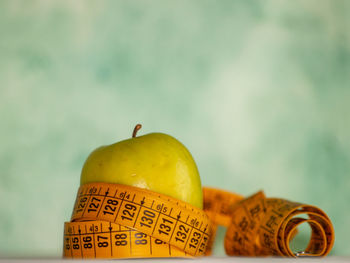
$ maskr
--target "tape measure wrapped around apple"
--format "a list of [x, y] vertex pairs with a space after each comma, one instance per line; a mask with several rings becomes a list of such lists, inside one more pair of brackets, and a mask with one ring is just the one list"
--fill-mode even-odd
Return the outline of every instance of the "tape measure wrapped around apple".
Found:
[[[210, 255], [217, 225], [229, 227], [225, 238], [225, 248], [228, 255], [260, 256], [265, 255], [296, 256], [310, 255], [323, 256], [329, 253], [334, 241], [334, 230], [326, 214], [317, 208], [279, 199], [266, 199], [262, 192], [245, 199], [240, 195], [211, 188], [202, 188], [197, 166], [192, 156], [185, 146], [173, 137], [162, 133], [152, 133], [137, 137], [136, 133], [142, 127], [138, 123], [133, 132], [132, 138], [111, 145], [98, 148], [91, 153], [84, 164], [81, 175], [81, 185], [78, 191], [71, 222], [65, 222], [63, 257], [68, 258], [131, 258], [154, 257], [190, 257]], [[293, 253], [289, 248], [289, 242], [295, 235], [297, 226], [305, 222], [309, 223], [312, 230], [312, 236], [304, 254]], [[310, 219], [294, 219], [301, 213], [307, 214]], [[248, 208], [255, 212], [253, 217], [249, 212]], [[267, 223], [271, 225], [269, 229], [265, 227]], [[276, 218], [271, 224], [271, 218]], [[266, 244], [267, 237], [270, 244]], [[274, 217], [275, 212], [278, 216]]]

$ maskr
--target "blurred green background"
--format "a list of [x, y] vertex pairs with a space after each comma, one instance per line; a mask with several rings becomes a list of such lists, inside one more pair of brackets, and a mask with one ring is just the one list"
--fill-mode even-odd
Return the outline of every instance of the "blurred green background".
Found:
[[[248, 195], [263, 189], [268, 196], [277, 196], [318, 206], [328, 213], [334, 224], [337, 237], [332, 255], [349, 255], [350, 223], [350, 117], [350, 1], [343, 0], [283, 1], [274, 0], [256, 1], [215, 0], [187, 1], [81, 1], [26, 1], [0, 1], [0, 256], [61, 256], [63, 223], [69, 219], [79, 182], [80, 171], [85, 159], [94, 148], [130, 137], [135, 124], [139, 122], [144, 125], [139, 135], [155, 131], [171, 134], [187, 146], [197, 162], [203, 185], [219, 187]], [[222, 256], [223, 248], [217, 248], [217, 254]]]

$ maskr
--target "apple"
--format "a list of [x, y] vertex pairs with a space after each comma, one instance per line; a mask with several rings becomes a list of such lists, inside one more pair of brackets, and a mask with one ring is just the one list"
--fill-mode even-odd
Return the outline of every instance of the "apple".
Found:
[[101, 182], [122, 184], [142, 188], [170, 196], [191, 204], [194, 206], [202, 209], [203, 203], [202, 188], [199, 173], [195, 162], [191, 154], [185, 146], [172, 136], [162, 133], [151, 133], [141, 136], [136, 136], [137, 132], [141, 127], [139, 123], [135, 128], [133, 132], [132, 138], [128, 139], [109, 145], [100, 147], [94, 150], [87, 158], [82, 169], [80, 181], [81, 185], [94, 182]]

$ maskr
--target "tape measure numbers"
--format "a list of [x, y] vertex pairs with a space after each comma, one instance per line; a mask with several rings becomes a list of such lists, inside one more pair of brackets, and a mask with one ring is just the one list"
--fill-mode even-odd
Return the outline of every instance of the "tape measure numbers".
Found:
[[[316, 207], [277, 198], [266, 198], [263, 192], [259, 192], [247, 198], [234, 193], [213, 188], [203, 188], [204, 204], [204, 211], [179, 200], [147, 190], [118, 184], [97, 183], [85, 184], [79, 188], [70, 223], [66, 221], [64, 231], [64, 258], [118, 258], [163, 257], [193, 257], [211, 254], [216, 231], [218, 225], [227, 227], [224, 243], [226, 253], [231, 256], [261, 256], [274, 255], [288, 257], [313, 256], [326, 256], [330, 251], [334, 242], [334, 231], [331, 221], [323, 211]], [[307, 248], [302, 252], [293, 252], [288, 244], [297, 233], [297, 227], [303, 223], [309, 223], [311, 230], [311, 237]]]
[[[334, 242], [334, 230], [331, 221], [323, 211], [316, 207], [282, 199], [272, 198], [266, 198], [262, 191], [244, 199], [240, 195], [220, 190], [204, 188], [204, 209], [214, 224], [213, 229], [215, 230], [217, 225], [221, 225], [227, 227], [224, 243], [226, 253], [231, 256], [264, 256], [271, 255], [288, 257], [311, 256], [326, 256], [330, 251]], [[297, 227], [303, 223], [309, 223], [311, 230], [311, 237], [307, 248], [302, 252], [293, 252], [290, 247], [289, 244], [297, 232]], [[210, 239], [206, 254], [210, 255], [214, 238], [214, 234]]]
[[124, 185], [101, 183], [93, 183], [81, 186], [78, 192], [71, 220], [65, 224], [64, 243], [64, 257], [81, 258], [99, 258], [144, 257], [148, 255], [152, 257], [193, 256], [199, 256], [205, 253], [211, 230], [211, 223], [204, 211], [179, 200], [147, 190]]
[[90, 221], [86, 222], [80, 222], [66, 223], [64, 233], [65, 233], [64, 256], [66, 258], [128, 258], [151, 257], [187, 257], [191, 256], [179, 249], [166, 243], [159, 239], [154, 238], [142, 232], [116, 224], [103, 221]]

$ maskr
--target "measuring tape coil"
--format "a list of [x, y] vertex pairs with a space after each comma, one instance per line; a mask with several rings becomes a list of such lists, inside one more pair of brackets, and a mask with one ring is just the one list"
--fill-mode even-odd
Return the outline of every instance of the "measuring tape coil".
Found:
[[[262, 191], [247, 198], [235, 193], [208, 187], [203, 188], [204, 202], [204, 211], [178, 200], [143, 189], [123, 185], [100, 183], [95, 183], [81, 186], [78, 192], [72, 216], [71, 222], [65, 223], [64, 236], [64, 257], [71, 258], [128, 258], [151, 257], [191, 257], [211, 254], [218, 224], [227, 228], [224, 244], [226, 253], [231, 256], [262, 256], [273, 255], [290, 257], [311, 256], [326, 256], [330, 251], [334, 242], [334, 229], [327, 215], [317, 207], [275, 198], [266, 198]], [[303, 223], [308, 223], [311, 228], [311, 237], [308, 245], [304, 252], [292, 252], [288, 244], [297, 233], [297, 227]]]
[[69, 258], [127, 258], [150, 257], [190, 257], [204, 255], [211, 232], [211, 223], [204, 211], [179, 200], [144, 189], [118, 184], [93, 183], [84, 185], [79, 188], [70, 223], [66, 221], [64, 232], [64, 257]]
[[[334, 230], [331, 222], [327, 215], [320, 209], [316, 207], [282, 199], [272, 198], [266, 198], [263, 192], [261, 191], [245, 199], [240, 195], [233, 193], [212, 188], [204, 188], [204, 209], [213, 223], [213, 232], [208, 244], [206, 255], [210, 255], [215, 236], [215, 232], [218, 225], [227, 227], [224, 243], [226, 253], [231, 256], [269, 256], [273, 255], [287, 257], [316, 256], [325, 256], [330, 252], [334, 242]], [[297, 227], [303, 223], [309, 223], [311, 230], [311, 235], [309, 243], [304, 252], [293, 252], [289, 245], [290, 242], [297, 233]]]

